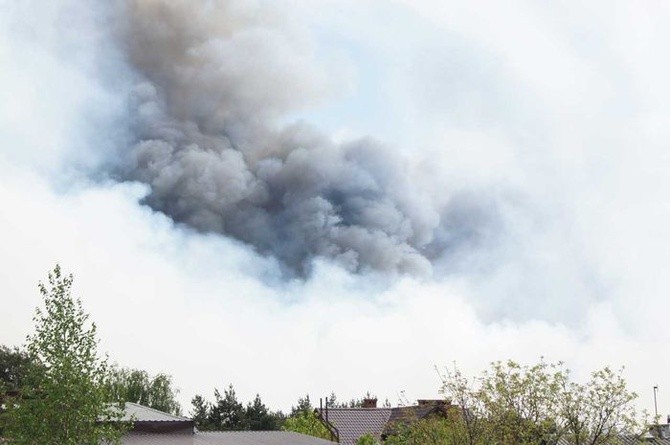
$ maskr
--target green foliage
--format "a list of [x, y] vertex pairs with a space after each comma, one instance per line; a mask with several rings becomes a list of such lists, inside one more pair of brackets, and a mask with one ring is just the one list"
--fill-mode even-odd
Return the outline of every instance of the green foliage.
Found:
[[549, 364], [542, 362], [532, 366], [523, 366], [510, 360], [506, 363], [494, 362], [490, 371], [485, 371], [480, 380], [480, 387], [478, 395], [485, 412], [488, 425], [488, 436], [500, 444], [538, 444], [555, 443], [560, 433], [560, 420], [558, 416], [561, 389], [567, 380], [567, 372], [558, 364]]
[[207, 402], [201, 395], [197, 395], [191, 400], [192, 406], [191, 415], [197, 428], [202, 431], [211, 430], [215, 431], [236, 430], [278, 430], [284, 422], [284, 415], [280, 412], [271, 412], [257, 394], [253, 401], [244, 406], [237, 399], [233, 386], [229, 385], [222, 396], [219, 391], [215, 389], [215, 403]]
[[282, 416], [275, 413], [270, 412], [261, 399], [258, 393], [253, 402], [248, 403], [245, 412], [246, 425], [247, 429], [255, 431], [278, 430], [283, 422]]
[[569, 382], [564, 386], [560, 407], [564, 433], [567, 442], [572, 445], [601, 445], [616, 443], [619, 435], [635, 433], [641, 434], [642, 428], [645, 424], [635, 410], [633, 403], [637, 397], [636, 393], [629, 392], [621, 371], [615, 372], [608, 368], [593, 372], [590, 379], [585, 385]]
[[191, 417], [194, 421], [195, 425], [198, 429], [203, 431], [211, 429], [208, 421], [209, 413], [211, 406], [201, 395], [196, 395], [191, 401], [192, 406]]
[[0, 344], [0, 391], [7, 390], [16, 390], [20, 388], [25, 384], [29, 369], [36, 365], [27, 352], [17, 347], [10, 348]]
[[2, 415], [4, 411], [3, 406], [3, 401], [7, 394], [12, 394], [23, 387], [27, 383], [27, 379], [31, 368], [36, 365], [28, 353], [18, 347], [10, 348], [3, 345], [0, 348], [0, 437], [4, 435], [3, 428], [4, 419]]
[[[591, 380], [585, 384], [571, 382], [568, 370], [564, 369], [561, 363], [549, 364], [542, 361], [534, 366], [523, 366], [511, 360], [505, 363], [496, 362], [476, 380], [469, 381], [456, 369], [443, 375], [442, 393], [458, 408], [452, 409], [446, 419], [438, 420], [431, 424], [419, 422], [402, 433], [408, 437], [419, 437], [428, 429], [437, 437], [445, 433], [441, 443], [476, 445], [492, 444], [503, 445], [548, 445], [560, 443], [574, 445], [601, 445], [617, 443], [621, 435], [636, 435], [641, 432], [644, 424], [632, 405], [637, 395], [628, 391], [621, 373], [614, 373], [607, 368], [593, 373]], [[424, 436], [425, 443], [431, 443], [428, 436]], [[397, 443], [415, 443], [410, 441]]]
[[357, 440], [356, 445], [380, 445], [380, 441], [376, 440], [374, 436], [370, 434], [366, 434], [362, 436]]
[[321, 421], [316, 413], [311, 409], [296, 412], [288, 418], [286, 420], [282, 429], [282, 430], [295, 432], [321, 438], [329, 440], [331, 439], [331, 433]]
[[[299, 397], [297, 406], [293, 406], [291, 412], [291, 417], [302, 413], [306, 411], [313, 411], [313, 406], [312, 406], [310, 398], [308, 394], [306, 394], [305, 397]], [[333, 395], [335, 394], [330, 394]]]
[[[440, 418], [431, 418], [418, 420], [409, 424], [404, 424], [398, 425], [396, 433], [385, 440], [385, 445], [457, 445], [469, 443], [461, 436], [458, 433], [457, 425]], [[369, 442], [374, 445], [377, 442]]]
[[210, 410], [209, 419], [210, 423], [215, 430], [242, 430], [246, 429], [244, 407], [237, 399], [235, 391], [231, 384], [224, 392], [223, 397], [218, 390], [215, 390], [215, 402]]
[[358, 399], [351, 399], [347, 402], [348, 401], [339, 402], [337, 397], [335, 393], [331, 391], [330, 396], [326, 400], [327, 405], [331, 408], [361, 408], [364, 404], [364, 399], [376, 398], [369, 392], [362, 398]]
[[131, 402], [150, 407], [158, 410], [176, 415], [181, 415], [181, 408], [176, 399], [179, 391], [173, 388], [171, 376], [163, 373], [152, 376], [143, 370], [120, 368], [113, 368], [107, 385], [113, 401]]
[[5, 401], [7, 411], [3, 416], [5, 427], [4, 435], [15, 445], [98, 445], [102, 442], [118, 443], [127, 425], [118, 422], [122, 416], [122, 410], [109, 404], [105, 383], [108, 376], [107, 360], [99, 360], [97, 353], [96, 326], [88, 321], [89, 316], [83, 311], [81, 301], [71, 297], [72, 275], [64, 276], [57, 265], [49, 275], [47, 284], [40, 283], [39, 289], [44, 301], [44, 309], [37, 309], [34, 319], [35, 331], [27, 340], [27, 354], [37, 366], [29, 368], [19, 396]]

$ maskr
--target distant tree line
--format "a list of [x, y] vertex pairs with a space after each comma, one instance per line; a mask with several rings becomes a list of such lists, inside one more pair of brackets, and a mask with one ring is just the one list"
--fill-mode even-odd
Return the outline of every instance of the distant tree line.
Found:
[[176, 399], [179, 391], [173, 386], [172, 377], [164, 372], [153, 375], [144, 370], [136, 369], [113, 367], [106, 382], [111, 400], [135, 403], [175, 415], [181, 415], [182, 411], [180, 405]]
[[191, 415], [198, 429], [204, 431], [251, 430], [278, 430], [283, 424], [285, 417], [281, 411], [272, 411], [263, 403], [259, 394], [250, 402], [244, 405], [238, 400], [233, 385], [229, 385], [222, 394], [218, 389], [214, 389], [214, 401], [210, 402], [200, 395], [196, 395], [192, 400], [192, 406]]
[[[221, 393], [218, 389], [214, 389], [214, 401], [208, 401], [201, 395], [196, 395], [192, 400], [190, 414], [199, 430], [204, 431], [248, 430], [256, 431], [265, 430], [288, 430], [330, 439], [330, 434], [315, 413], [315, 409], [308, 394], [299, 398], [296, 405], [291, 408], [290, 414], [284, 414], [281, 410], [275, 411], [268, 408], [263, 402], [260, 395], [256, 394], [255, 398], [245, 404], [238, 400], [232, 383]], [[333, 408], [348, 407], [362, 407], [364, 399], [352, 399], [347, 402], [338, 402], [336, 394], [333, 391], [327, 399], [328, 406]], [[368, 392], [367, 397], [371, 397]]]
[[[325, 399], [324, 403], [330, 408], [359, 408], [364, 406], [364, 401], [367, 399], [372, 399], [377, 400], [377, 397], [373, 395], [368, 391], [365, 396], [359, 399], [351, 399], [347, 401], [340, 402], [334, 392], [331, 392], [329, 396]], [[390, 408], [391, 404], [387, 397], [381, 406]]]

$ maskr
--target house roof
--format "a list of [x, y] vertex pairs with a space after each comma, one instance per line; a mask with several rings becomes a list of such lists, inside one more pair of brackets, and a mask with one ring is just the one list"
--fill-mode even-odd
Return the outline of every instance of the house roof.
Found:
[[226, 431], [224, 432], [198, 432], [194, 434], [185, 434], [181, 433], [165, 434], [132, 433], [125, 435], [122, 441], [123, 445], [333, 445], [333, 442], [322, 439], [293, 432], [279, 431]]
[[[344, 445], [355, 445], [358, 439], [365, 434], [372, 434], [377, 440], [394, 434], [399, 424], [407, 424], [426, 417], [433, 413], [444, 413], [451, 405], [441, 400], [421, 400], [418, 405], [392, 408], [327, 408], [328, 422], [338, 430], [340, 443]], [[321, 417], [325, 421], [326, 410], [319, 410]]]
[[183, 417], [174, 415], [131, 402], [126, 402], [121, 421], [128, 422], [132, 422], [132, 427], [131, 431], [136, 432], [157, 433], [161, 432], [165, 433], [172, 432], [182, 432], [193, 433], [195, 424], [193, 420]]
[[191, 422], [191, 419], [166, 413], [161, 411], [131, 402], [126, 402], [124, 414], [123, 421], [130, 421], [131, 419], [137, 422]]
[[396, 433], [399, 424], [408, 424], [416, 420], [423, 419], [433, 413], [443, 412], [450, 405], [440, 404], [422, 404], [422, 405], [393, 408], [391, 415], [382, 432], [382, 436], [389, 436]]
[[[360, 437], [366, 434], [372, 434], [375, 438], [379, 439], [392, 414], [393, 408], [330, 408], [327, 410], [328, 422], [338, 430], [340, 443], [344, 445], [354, 445]], [[321, 415], [325, 420], [326, 411], [322, 410]]]

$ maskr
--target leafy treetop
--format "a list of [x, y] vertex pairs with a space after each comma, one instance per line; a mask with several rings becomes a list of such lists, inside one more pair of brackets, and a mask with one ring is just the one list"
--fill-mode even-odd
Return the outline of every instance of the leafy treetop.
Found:
[[85, 313], [80, 300], [71, 297], [72, 275], [63, 275], [58, 265], [48, 274], [48, 284], [40, 283], [39, 288], [45, 308], [37, 308], [34, 318], [35, 332], [27, 338], [27, 355], [37, 365], [29, 368], [21, 387], [20, 395], [6, 402], [7, 413], [3, 414], [5, 427], [4, 434], [15, 445], [98, 445], [104, 441], [117, 443], [127, 426], [120, 422], [122, 411], [108, 403], [108, 395], [104, 384], [108, 376], [107, 360], [99, 358], [97, 352], [96, 325], [89, 322], [89, 315]]

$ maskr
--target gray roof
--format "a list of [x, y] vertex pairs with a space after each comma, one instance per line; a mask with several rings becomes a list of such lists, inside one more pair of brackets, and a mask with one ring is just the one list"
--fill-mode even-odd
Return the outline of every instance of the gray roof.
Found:
[[[411, 423], [419, 419], [423, 419], [434, 413], [440, 413], [444, 415], [451, 405], [441, 400], [427, 400], [413, 406], [389, 408], [328, 408], [328, 422], [338, 430], [340, 443], [344, 445], [355, 445], [358, 439], [363, 435], [370, 434], [379, 440], [396, 433], [399, 425]], [[322, 418], [326, 418], [326, 409], [319, 411]]]
[[[372, 434], [376, 439], [380, 439], [382, 433], [392, 413], [392, 408], [328, 408], [328, 421], [338, 429], [340, 444], [345, 445], [355, 445], [358, 439], [365, 434]], [[325, 419], [326, 412], [324, 409], [321, 416]]]
[[190, 419], [184, 417], [172, 415], [161, 411], [131, 402], [125, 402], [125, 409], [123, 421], [130, 421], [132, 419], [137, 422], [190, 422]]
[[123, 437], [122, 445], [334, 445], [330, 441], [292, 432], [280, 431], [227, 431], [225, 432], [198, 432], [194, 434], [160, 434], [130, 433]]

